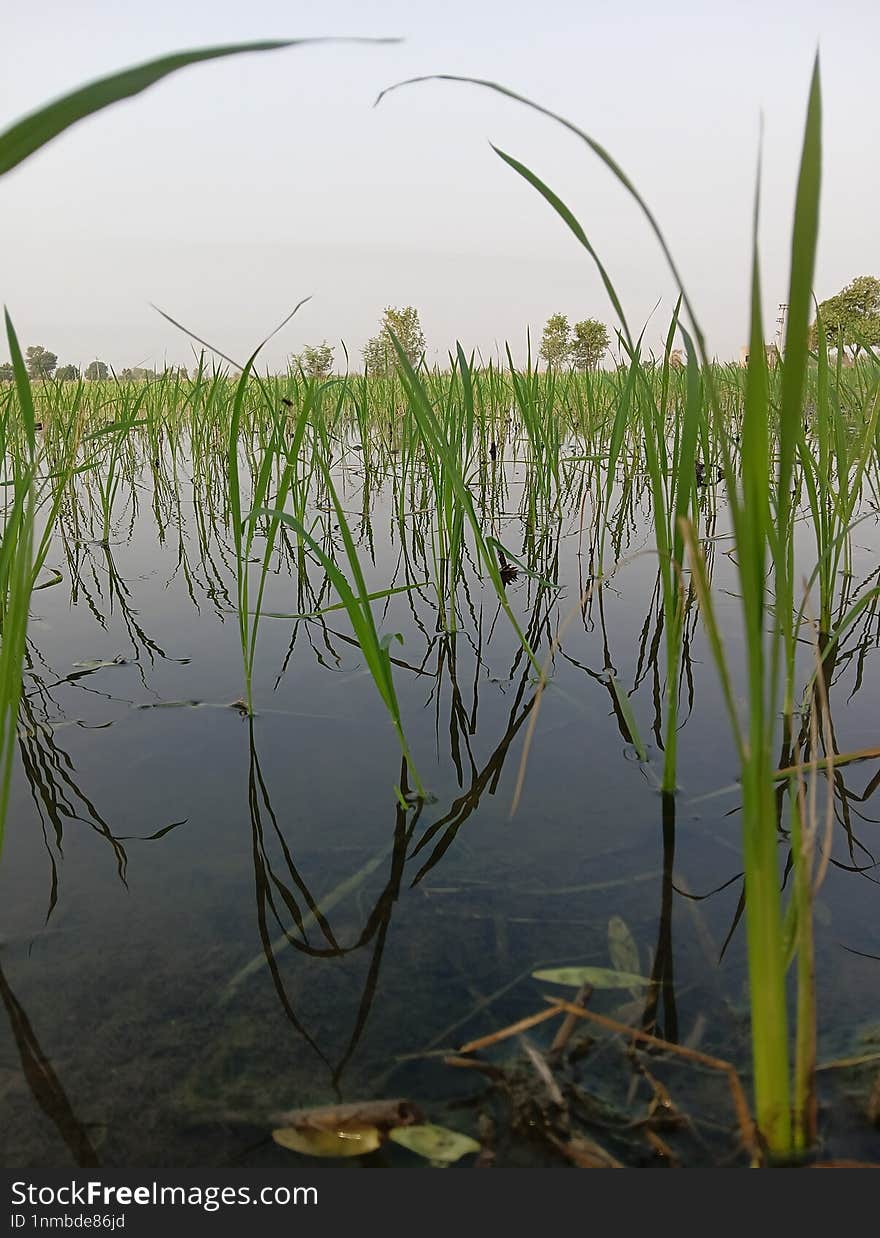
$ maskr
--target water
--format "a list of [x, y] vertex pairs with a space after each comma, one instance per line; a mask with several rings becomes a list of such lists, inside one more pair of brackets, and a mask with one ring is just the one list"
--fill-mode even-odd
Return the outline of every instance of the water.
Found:
[[[116, 520], [111, 548], [75, 540], [63, 520], [49, 556], [64, 581], [34, 595], [26, 717], [2, 866], [2, 994], [7, 1017], [0, 1025], [4, 1165], [292, 1165], [298, 1158], [267, 1139], [275, 1111], [365, 1097], [407, 1095], [443, 1123], [473, 1132], [491, 1100], [464, 1106], [488, 1081], [444, 1064], [438, 1053], [540, 1010], [551, 987], [530, 977], [537, 967], [581, 963], [609, 967], [608, 919], [621, 916], [637, 943], [641, 972], [660, 977], [657, 1032], [749, 1067], [744, 925], [734, 923], [741, 894], [737, 766], [710, 653], [694, 611], [689, 622], [675, 819], [665, 818], [656, 780], [662, 758], [653, 724], [663, 684], [663, 645], [646, 498], [637, 499], [624, 523], [623, 566], [577, 608], [590, 569], [576, 511], [546, 530], [557, 594], [520, 573], [508, 595], [543, 656], [568, 617], [534, 731], [517, 812], [510, 813], [537, 689], [490, 587], [468, 568], [456, 636], [440, 633], [431, 586], [375, 603], [381, 631], [404, 635], [392, 648], [406, 734], [433, 802], [403, 813], [393, 793], [401, 778], [400, 748], [341, 610], [314, 622], [264, 618], [256, 664], [253, 723], [232, 706], [244, 688], [228, 544], [210, 533], [202, 545], [191, 497], [155, 516], [147, 488]], [[816, 904], [821, 1060], [877, 1050], [880, 920], [877, 915], [876, 761], [839, 769], [832, 863]], [[842, 644], [831, 695], [838, 752], [876, 743], [878, 626], [873, 610]], [[703, 1144], [685, 1139], [689, 1163], [709, 1163], [735, 1148], [724, 1084], [676, 1065], [666, 1080], [677, 1101], [703, 1121]], [[865, 1073], [821, 1075], [828, 1154], [880, 1156], [862, 1112]], [[359, 535], [372, 589], [405, 583], [404, 552], [387, 493], [378, 493]], [[581, 1085], [623, 1112], [633, 1068], [618, 1044], [584, 1059]], [[736, 655], [735, 576], [722, 539], [715, 544], [714, 594]], [[506, 1128], [498, 1133], [500, 1164], [560, 1163], [547, 1144]], [[627, 693], [650, 756], [640, 764], [608, 681], [611, 667]], [[854, 537], [854, 583], [877, 568], [877, 526], [863, 523]], [[287, 563], [272, 576], [266, 610], [302, 610]], [[627, 990], [594, 994], [592, 1008], [639, 1021]], [[514, 502], [499, 534], [510, 549], [532, 562]], [[630, 1139], [620, 1155], [650, 1164], [650, 1148]], [[349, 476], [346, 507], [361, 510], [357, 479]], [[546, 1049], [555, 1026], [533, 1030], [529, 1042]], [[514, 1039], [492, 1060], [509, 1063], [521, 1051]], [[386, 1163], [418, 1163], [396, 1149]], [[722, 500], [714, 531], [727, 530]]]

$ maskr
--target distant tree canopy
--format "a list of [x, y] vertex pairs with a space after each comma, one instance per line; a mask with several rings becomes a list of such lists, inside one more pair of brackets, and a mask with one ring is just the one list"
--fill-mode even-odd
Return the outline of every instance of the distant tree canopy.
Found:
[[78, 367], [72, 364], [68, 364], [58, 368], [55, 374], [56, 379], [63, 382], [79, 380], [80, 374]]
[[30, 378], [38, 380], [50, 378], [57, 367], [57, 355], [42, 346], [28, 346], [25, 353], [25, 361]]
[[119, 376], [122, 381], [140, 382], [156, 379], [158, 376], [155, 370], [142, 367], [126, 367], [121, 371]]
[[557, 312], [549, 318], [544, 327], [540, 349], [540, 354], [550, 369], [570, 365], [580, 370], [596, 369], [608, 349], [609, 341], [606, 326], [597, 320], [587, 319], [578, 322], [571, 327], [566, 315]]
[[333, 366], [334, 354], [332, 347], [325, 340], [319, 345], [312, 346], [308, 345], [304, 347], [301, 353], [293, 355], [291, 359], [293, 365], [299, 367], [307, 377], [324, 378], [330, 374]]
[[107, 378], [109, 371], [106, 363], [96, 359], [87, 366], [85, 372], [86, 379], [93, 381], [102, 380]]
[[363, 351], [364, 368], [368, 373], [386, 375], [394, 371], [398, 358], [392, 339], [392, 333], [396, 337], [408, 360], [414, 367], [418, 365], [425, 351], [425, 339], [418, 312], [413, 306], [403, 308], [389, 307], [385, 309], [378, 334], [369, 340]]
[[597, 368], [609, 346], [608, 332], [604, 324], [595, 319], [586, 319], [574, 324], [570, 355], [571, 365], [580, 370], [591, 370]]
[[815, 348], [818, 341], [818, 327], [820, 321], [828, 346], [833, 348], [839, 345], [857, 352], [862, 345], [880, 346], [880, 278], [864, 275], [856, 278], [836, 295], [819, 304], [817, 321], [811, 327], [811, 344]]
[[544, 327], [540, 348], [540, 355], [545, 361], [549, 368], [556, 368], [566, 365], [569, 357], [570, 347], [570, 334], [571, 330], [567, 316], [561, 313], [555, 313], [549, 318]]
[[14, 382], [14, 369], [11, 363], [6, 362], [4, 363], [0, 363], [0, 382]]

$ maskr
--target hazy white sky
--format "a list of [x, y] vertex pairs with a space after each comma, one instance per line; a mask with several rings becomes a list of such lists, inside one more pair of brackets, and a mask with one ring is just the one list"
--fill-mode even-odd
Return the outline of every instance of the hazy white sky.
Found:
[[551, 312], [614, 319], [591, 261], [542, 199], [491, 152], [490, 139], [533, 168], [574, 210], [613, 277], [630, 320], [639, 326], [662, 297], [646, 338], [658, 344], [674, 300], [672, 284], [648, 228], [622, 189], [579, 140], [521, 106], [477, 88], [435, 82], [397, 93], [373, 110], [376, 92], [405, 77], [438, 71], [498, 80], [567, 116], [601, 141], [636, 182], [661, 220], [715, 352], [732, 358], [745, 338], [751, 211], [760, 114], [765, 120], [762, 248], [768, 335], [785, 290], [794, 184], [812, 57], [821, 48], [825, 110], [825, 171], [817, 296], [829, 296], [858, 273], [880, 273], [878, 122], [880, 115], [880, 7], [875, 0], [703, 0], [657, 5], [645, 0], [359, 0], [254, 0], [32, 1], [4, 12], [0, 126], [90, 78], [170, 50], [256, 38], [336, 34], [400, 35], [401, 45], [306, 47], [195, 67], [76, 127], [0, 182], [0, 290], [24, 343], [42, 343], [66, 361], [85, 363], [97, 355], [118, 366], [191, 360], [190, 343], [149, 308], [154, 302], [235, 357], [241, 357], [305, 295], [314, 297], [263, 355], [273, 367], [305, 342], [345, 341], [356, 362], [386, 303], [418, 305], [432, 361], [441, 361], [457, 339], [489, 356], [508, 339], [519, 357]]

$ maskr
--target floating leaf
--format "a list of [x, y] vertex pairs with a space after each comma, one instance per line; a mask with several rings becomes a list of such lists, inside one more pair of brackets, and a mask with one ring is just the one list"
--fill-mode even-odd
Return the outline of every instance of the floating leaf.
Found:
[[295, 1127], [278, 1128], [272, 1131], [272, 1139], [281, 1146], [307, 1156], [327, 1158], [354, 1157], [375, 1151], [381, 1144], [381, 1134], [378, 1127], [368, 1127], [333, 1130], [309, 1129], [299, 1129]]
[[271, 1124], [280, 1127], [289, 1127], [299, 1131], [324, 1131], [357, 1130], [374, 1127], [385, 1130], [424, 1122], [424, 1115], [418, 1106], [409, 1100], [401, 1098], [365, 1100], [341, 1104], [300, 1109], [275, 1114], [270, 1117]]
[[533, 979], [579, 988], [584, 985], [589, 985], [595, 989], [615, 989], [648, 986], [652, 983], [650, 978], [617, 970], [598, 967], [565, 967], [555, 969], [543, 970], [533, 973]]
[[124, 654], [116, 654], [112, 659], [92, 659], [74, 662], [72, 665], [75, 669], [94, 670], [127, 664], [127, 660]]
[[389, 1139], [428, 1160], [447, 1164], [455, 1162], [466, 1155], [481, 1151], [481, 1145], [471, 1137], [443, 1127], [431, 1124], [425, 1124], [394, 1128], [389, 1132]]

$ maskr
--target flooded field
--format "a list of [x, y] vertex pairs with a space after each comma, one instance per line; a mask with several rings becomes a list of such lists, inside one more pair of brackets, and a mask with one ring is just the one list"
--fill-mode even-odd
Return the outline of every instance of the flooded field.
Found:
[[[31, 614], [2, 868], [0, 1076], [5, 1166], [285, 1165], [306, 1162], [270, 1139], [279, 1111], [405, 1096], [436, 1122], [474, 1137], [497, 1165], [569, 1164], [573, 1133], [626, 1164], [748, 1164], [727, 1075], [697, 1057], [729, 1061], [752, 1093], [740, 767], [698, 584], [688, 564], [666, 577], [677, 509], [695, 528], [738, 708], [746, 695], [741, 585], [726, 477], [740, 470], [740, 372], [716, 372], [726, 416], [722, 425], [702, 414], [688, 460], [680, 431], [688, 376], [667, 363], [650, 381], [658, 416], [652, 441], [627, 393], [628, 373], [560, 378], [459, 371], [418, 382], [254, 380], [244, 387], [201, 370], [194, 380], [104, 386], [42, 410], [44, 500], [55, 503]], [[821, 1155], [876, 1159], [880, 951], [877, 885], [878, 552], [877, 370], [838, 371], [838, 438], [828, 437], [815, 397], [803, 430], [791, 521], [795, 591], [793, 728], [773, 719], [779, 875], [786, 896], [792, 888], [790, 805], [799, 779], [818, 825], [813, 908], [819, 1065], [858, 1059], [817, 1073]], [[548, 1009], [546, 999], [583, 1000], [591, 1011], [694, 1052], [688, 1058], [574, 1017], [561, 1044], [562, 1013], [461, 1058], [460, 1047]], [[425, 1164], [391, 1143], [351, 1164]], [[565, 985], [533, 973], [591, 967]]]

